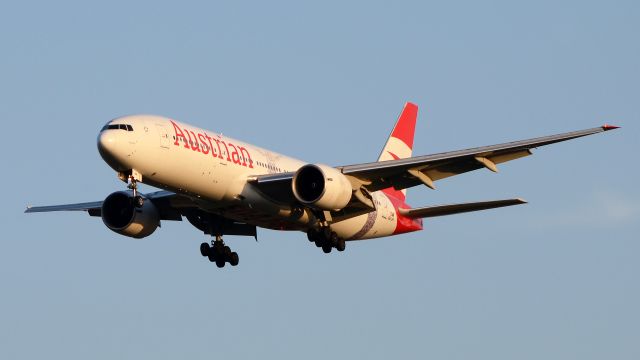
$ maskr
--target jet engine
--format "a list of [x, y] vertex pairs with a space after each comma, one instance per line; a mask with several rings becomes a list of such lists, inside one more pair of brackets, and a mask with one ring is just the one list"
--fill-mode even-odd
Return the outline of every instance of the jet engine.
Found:
[[320, 164], [307, 164], [298, 169], [293, 178], [292, 185], [293, 193], [297, 200], [306, 205], [323, 210], [339, 210], [344, 208], [350, 201], [352, 194], [352, 185], [345, 175], [338, 170], [329, 166]]
[[160, 220], [157, 208], [151, 201], [144, 199], [142, 206], [136, 205], [134, 199], [132, 192], [120, 191], [111, 194], [104, 200], [101, 211], [102, 220], [109, 229], [119, 234], [135, 238], [143, 238], [152, 234], [160, 224]]

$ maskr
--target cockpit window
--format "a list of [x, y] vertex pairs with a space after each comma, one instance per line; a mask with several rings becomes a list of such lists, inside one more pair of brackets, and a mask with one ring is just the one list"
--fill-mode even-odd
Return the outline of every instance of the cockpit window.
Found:
[[131, 125], [127, 124], [108, 124], [104, 126], [101, 131], [107, 130], [118, 129], [128, 131], [133, 131], [133, 129]]

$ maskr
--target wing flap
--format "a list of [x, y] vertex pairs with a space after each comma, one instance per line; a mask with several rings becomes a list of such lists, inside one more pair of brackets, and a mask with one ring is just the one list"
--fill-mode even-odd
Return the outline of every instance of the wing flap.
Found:
[[478, 160], [477, 158], [490, 160], [490, 163], [499, 164], [531, 155], [533, 153], [528, 149], [518, 151], [510, 152], [489, 156], [479, 156], [471, 158], [465, 160], [461, 160], [444, 164], [431, 166], [424, 170], [425, 174], [434, 181], [439, 180], [464, 173], [487, 167], [483, 162]]
[[524, 149], [526, 150], [505, 153], [487, 157], [489, 159], [496, 164], [498, 164], [506, 162], [528, 156], [532, 155], [532, 153], [530, 149]]
[[399, 213], [404, 216], [411, 218], [422, 218], [442, 216], [477, 211], [485, 210], [528, 203], [525, 200], [517, 198], [515, 199], [510, 199], [489, 201], [465, 203], [442, 205], [409, 209], [399, 209]]
[[288, 172], [285, 173], [258, 175], [249, 177], [247, 181], [269, 198], [277, 202], [288, 204], [296, 202], [295, 196], [294, 196], [291, 185], [294, 174], [293, 172]]

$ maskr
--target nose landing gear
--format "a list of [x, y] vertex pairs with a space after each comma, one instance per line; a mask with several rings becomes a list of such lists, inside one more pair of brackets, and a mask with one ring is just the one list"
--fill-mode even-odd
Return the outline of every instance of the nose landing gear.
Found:
[[128, 184], [128, 189], [132, 190], [133, 194], [133, 203], [136, 207], [141, 208], [144, 204], [144, 199], [143, 197], [139, 195], [137, 185], [138, 178], [133, 174], [132, 170], [132, 174], [128, 176], [127, 180]]

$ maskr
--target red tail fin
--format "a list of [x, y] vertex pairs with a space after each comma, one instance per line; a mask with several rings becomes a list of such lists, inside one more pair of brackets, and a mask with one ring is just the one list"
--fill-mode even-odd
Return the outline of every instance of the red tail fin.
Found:
[[[407, 101], [379, 157], [378, 161], [382, 161], [406, 158], [411, 157], [413, 145], [416, 121], [417, 120], [418, 106]], [[399, 191], [392, 188], [384, 189], [384, 192], [397, 198], [404, 201], [406, 197], [406, 190]]]
[[411, 150], [413, 147], [414, 135], [415, 131], [415, 127], [417, 118], [418, 108], [414, 103], [407, 102], [403, 110], [398, 119], [393, 131], [392, 132], [391, 137], [393, 137], [402, 140]]

